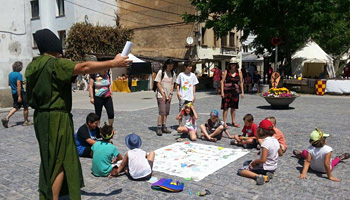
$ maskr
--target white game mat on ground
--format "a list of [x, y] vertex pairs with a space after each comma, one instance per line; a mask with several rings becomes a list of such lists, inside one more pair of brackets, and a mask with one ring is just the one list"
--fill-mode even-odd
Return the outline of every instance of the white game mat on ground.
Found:
[[154, 151], [156, 155], [154, 163], [153, 170], [185, 178], [190, 178], [195, 181], [199, 181], [207, 176], [232, 162], [248, 153], [248, 150], [242, 149], [225, 148], [212, 145], [206, 145], [189, 142], [183, 142], [179, 143], [176, 143], [163, 147]]

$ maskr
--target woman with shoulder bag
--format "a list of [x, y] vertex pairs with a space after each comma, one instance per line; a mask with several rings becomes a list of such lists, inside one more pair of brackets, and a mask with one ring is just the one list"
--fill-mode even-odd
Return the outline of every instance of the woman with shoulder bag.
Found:
[[155, 81], [157, 85], [156, 95], [159, 111], [158, 120], [158, 124], [156, 133], [159, 137], [160, 136], [164, 133], [171, 133], [171, 131], [167, 129], [166, 124], [168, 114], [169, 116], [171, 100], [173, 96], [174, 84], [176, 80], [176, 76], [173, 70], [175, 61], [171, 59], [167, 59], [163, 66], [161, 70], [159, 70], [155, 79]]
[[242, 100], [244, 98], [243, 77], [242, 73], [239, 69], [239, 67], [238, 60], [235, 58], [231, 58], [230, 63], [228, 67], [225, 71], [223, 77], [221, 81], [221, 93], [222, 99], [221, 108], [223, 111], [223, 120], [226, 127], [228, 109], [231, 108], [232, 127], [233, 126], [239, 128], [239, 124], [236, 123], [235, 118], [235, 112], [237, 108], [238, 110], [239, 96], [239, 85], [242, 92], [241, 96]]

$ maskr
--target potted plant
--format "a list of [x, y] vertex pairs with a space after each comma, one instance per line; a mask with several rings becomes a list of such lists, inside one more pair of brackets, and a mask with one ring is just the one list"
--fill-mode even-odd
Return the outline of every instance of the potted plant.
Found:
[[262, 97], [270, 104], [272, 108], [288, 108], [291, 103], [295, 100], [295, 98], [299, 97], [296, 92], [292, 91], [290, 91], [286, 88], [284, 87], [282, 88], [272, 88], [270, 89], [266, 92], [261, 94]]

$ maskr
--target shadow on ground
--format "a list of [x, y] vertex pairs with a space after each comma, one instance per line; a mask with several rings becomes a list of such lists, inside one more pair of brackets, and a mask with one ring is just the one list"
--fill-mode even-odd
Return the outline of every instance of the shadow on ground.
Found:
[[83, 190], [81, 190], [81, 194], [83, 195], [90, 196], [108, 196], [120, 194], [122, 192], [122, 188], [114, 190], [109, 193], [105, 193], [93, 192], [87, 192]]
[[294, 110], [295, 108], [294, 107], [282, 108], [273, 108], [270, 106], [257, 106], [256, 108], [260, 109], [269, 110]]

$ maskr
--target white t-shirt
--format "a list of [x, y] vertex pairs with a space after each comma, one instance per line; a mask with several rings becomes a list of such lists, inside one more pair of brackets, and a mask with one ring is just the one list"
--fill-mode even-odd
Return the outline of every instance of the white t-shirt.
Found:
[[[333, 151], [331, 147], [327, 145], [322, 146], [324, 147], [318, 148], [314, 147], [311, 145], [310, 145], [307, 150], [311, 155], [311, 159], [310, 166], [312, 170], [320, 172], [326, 173], [326, 170], [324, 164], [325, 157], [328, 153]], [[331, 167], [330, 169], [332, 169]]]
[[129, 150], [128, 153], [128, 164], [129, 172], [132, 178], [137, 179], [142, 178], [150, 174], [152, 171], [148, 161], [146, 158], [146, 152], [140, 149], [136, 148], [137, 149]]
[[185, 127], [192, 129], [195, 129], [195, 131], [197, 127], [196, 126], [196, 120], [189, 115], [184, 116], [186, 115], [183, 116], [183, 117], [185, 121]]
[[176, 80], [176, 82], [179, 86], [180, 84], [180, 93], [182, 97], [181, 101], [182, 100], [192, 101], [194, 96], [193, 95], [193, 87], [199, 83], [197, 78], [194, 73], [190, 72], [189, 74], [185, 74], [184, 72], [181, 72], [178, 76]]
[[278, 157], [279, 159], [278, 151], [280, 147], [278, 140], [273, 137], [266, 137], [261, 145], [260, 155], [262, 155], [262, 148], [266, 148], [268, 150], [268, 154], [266, 162], [263, 165], [263, 169], [266, 170], [275, 170], [277, 169]]
[[[155, 80], [156, 82], [160, 82], [163, 89], [166, 95], [167, 100], [171, 90], [171, 85], [176, 82], [176, 77], [175, 72], [173, 75], [172, 72], [165, 72], [164, 75], [163, 79], [161, 81], [162, 74], [162, 70], [159, 70], [156, 76]], [[162, 98], [162, 96], [160, 92], [158, 90], [156, 93], [156, 98]]]

